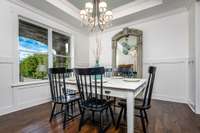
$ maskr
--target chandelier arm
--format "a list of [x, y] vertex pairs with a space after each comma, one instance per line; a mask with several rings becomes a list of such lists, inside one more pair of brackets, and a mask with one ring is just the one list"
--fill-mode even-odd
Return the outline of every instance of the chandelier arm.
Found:
[[93, 2], [95, 7], [93, 11], [94, 17], [93, 15], [94, 21], [94, 25], [93, 23], [92, 31], [94, 31], [97, 23], [98, 23], [98, 14], [99, 16], [98, 12], [99, 13], [98, 11], [99, 7], [98, 9], [99, 1], [100, 0], [94, 0]]
[[101, 13], [100, 15], [100, 9], [98, 7], [98, 16], [97, 17], [98, 19], [97, 24], [98, 22], [98, 26], [101, 32], [102, 31], [104, 30], [101, 24], [99, 23], [101, 22], [100, 17]]
[[102, 22], [99, 18], [101, 16], [98, 16], [98, 25], [99, 28], [102, 32], [104, 30], [100, 23], [101, 22]]
[[104, 30], [102, 26], [101, 28], [101, 25], [98, 21], [98, 26], [101, 31], [103, 31]]
[[[90, 27], [90, 30], [93, 31], [97, 30], [97, 28], [98, 26], [100, 31], [104, 31], [106, 27], [107, 27], [111, 20], [110, 18], [109, 20], [109, 14], [113, 15], [112, 14], [111, 10], [108, 14], [106, 11], [107, 4], [104, 2], [105, 3], [101, 3], [101, 0], [93, 0], [93, 7], [92, 5], [91, 7], [92, 4], [90, 4], [88, 11], [84, 13], [84, 10], [81, 10], [81, 15], [85, 15], [82, 18], [83, 23]], [[92, 8], [94, 9], [92, 11], [90, 10], [89, 9], [93, 9]], [[101, 4], [101, 8], [100, 6]]]

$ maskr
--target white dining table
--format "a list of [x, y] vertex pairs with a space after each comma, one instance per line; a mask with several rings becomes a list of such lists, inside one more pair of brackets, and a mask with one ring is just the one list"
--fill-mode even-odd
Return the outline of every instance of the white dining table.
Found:
[[[127, 132], [130, 133], [134, 133], [134, 105], [135, 101], [134, 100], [137, 95], [144, 89], [146, 84], [146, 80], [144, 79], [140, 79], [137, 81], [132, 82], [128, 81], [124, 80], [126, 79], [120, 78], [121, 79], [112, 77], [110, 78], [104, 78], [103, 89], [103, 95], [107, 96], [111, 96], [121, 98], [126, 99], [127, 105]], [[66, 87], [72, 89], [77, 89], [76, 82], [76, 80], [73, 80], [69, 78], [70, 79], [66, 79]]]

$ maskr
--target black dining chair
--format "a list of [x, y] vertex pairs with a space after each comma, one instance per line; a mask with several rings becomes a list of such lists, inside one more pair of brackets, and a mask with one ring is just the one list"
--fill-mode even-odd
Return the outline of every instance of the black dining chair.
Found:
[[90, 112], [92, 113], [92, 120], [95, 125], [96, 123], [94, 119], [97, 114], [95, 113], [99, 113], [99, 129], [100, 133], [103, 133], [109, 127], [110, 123], [104, 129], [103, 125], [102, 118], [104, 111], [110, 110], [110, 113], [112, 120], [113, 125], [115, 125], [115, 122], [112, 109], [111, 107], [112, 101], [110, 101], [106, 99], [104, 99], [103, 94], [103, 76], [105, 72], [104, 68], [103, 67], [100, 67], [96, 68], [80, 68], [74, 69], [77, 83], [77, 86], [80, 94], [81, 100], [81, 107], [82, 111], [81, 116], [79, 128], [80, 131], [81, 129], [81, 128], [84, 124], [86, 121], [84, 117], [85, 117], [85, 113], [89, 111]]
[[[147, 110], [151, 108], [151, 104], [152, 94], [154, 82], [156, 70], [156, 67], [152, 66], [150, 66], [148, 71], [149, 75], [148, 80], [146, 87], [144, 91], [144, 97], [141, 99], [137, 99], [136, 97], [135, 102], [135, 110], [138, 110], [139, 111], [139, 115], [136, 115], [136, 117], [140, 117], [141, 119], [142, 126], [143, 130], [144, 133], [146, 133], [145, 119], [147, 124], [148, 124], [148, 121]], [[120, 104], [118, 105], [122, 107], [121, 108], [117, 122], [117, 124], [116, 128], [119, 128], [120, 120], [121, 122], [122, 113], [124, 113], [124, 119], [126, 119], [126, 102], [125, 100], [121, 100], [118, 104]]]
[[[53, 105], [53, 107], [51, 113], [50, 119], [49, 121], [51, 122], [53, 118], [54, 117], [59, 114], [62, 113], [64, 113], [63, 126], [64, 129], [66, 126], [66, 122], [80, 115], [80, 113], [76, 115], [73, 115], [73, 110], [70, 111], [72, 112], [70, 115], [69, 111], [70, 112], [69, 106], [75, 104], [73, 103], [77, 102], [79, 106], [80, 104], [80, 96], [76, 94], [69, 93], [69, 88], [67, 89], [66, 87], [65, 76], [68, 71], [64, 68], [49, 68], [48, 72], [50, 87], [51, 94], [51, 98]], [[61, 109], [59, 112], [55, 113], [55, 110], [57, 105], [61, 105]], [[63, 109], [64, 106], [64, 111]]]

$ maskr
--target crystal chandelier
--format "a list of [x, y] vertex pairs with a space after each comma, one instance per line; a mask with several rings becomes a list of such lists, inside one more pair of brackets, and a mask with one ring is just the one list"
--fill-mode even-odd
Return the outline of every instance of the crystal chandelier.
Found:
[[113, 11], [107, 10], [107, 3], [105, 1], [101, 0], [93, 0], [93, 2], [86, 2], [85, 5], [85, 9], [84, 9], [80, 11], [81, 21], [82, 25], [88, 26], [91, 31], [95, 31], [98, 27], [100, 30], [100, 31], [104, 31], [105, 29], [106, 28], [111, 25], [112, 17], [113, 19], [112, 12]]

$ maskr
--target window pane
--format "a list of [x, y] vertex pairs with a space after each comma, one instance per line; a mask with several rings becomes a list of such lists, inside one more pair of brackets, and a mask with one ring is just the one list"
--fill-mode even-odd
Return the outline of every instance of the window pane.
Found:
[[67, 36], [53, 31], [52, 35], [53, 37], [53, 47], [52, 45], [53, 49], [53, 54], [56, 55], [61, 55], [65, 56], [68, 55], [69, 57], [70, 53], [70, 43], [69, 45], [70, 41], [70, 38]]
[[21, 61], [20, 62], [20, 81], [32, 81], [44, 79], [47, 79], [47, 73], [48, 59], [48, 55], [46, 54], [40, 54], [30, 53], [25, 54], [28, 55]]
[[53, 67], [61, 67], [70, 68], [71, 64], [70, 66], [70, 57], [66, 57], [54, 56], [53, 59]]
[[31, 81], [45, 79], [47, 78], [48, 56], [48, 44], [47, 46], [48, 38], [48, 30], [44, 28], [28, 23], [24, 21], [20, 20], [19, 23], [19, 45], [20, 67], [20, 81]]

